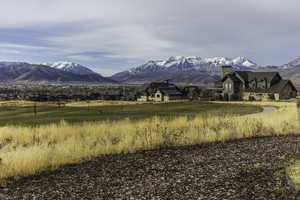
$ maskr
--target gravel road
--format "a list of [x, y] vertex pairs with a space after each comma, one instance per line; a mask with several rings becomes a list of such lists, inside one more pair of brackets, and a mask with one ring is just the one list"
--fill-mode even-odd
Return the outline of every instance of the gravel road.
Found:
[[274, 112], [279, 108], [277, 108], [273, 106], [263, 106], [262, 108], [263, 110], [261, 112], [248, 114], [244, 116], [258, 115], [256, 114], [266, 113], [270, 113]]
[[264, 108], [263, 106], [263, 111], [261, 112], [265, 113], [269, 113], [273, 112], [277, 110], [277, 108], [272, 106], [265, 106]]
[[230, 142], [209, 144], [184, 147], [177, 147], [157, 150], [147, 151], [124, 155], [112, 155], [99, 157], [90, 161], [80, 164], [66, 166], [59, 170], [21, 179], [17, 181], [10, 181], [6, 187], [0, 189], [0, 196], [10, 199], [91, 199], [166, 199], [185, 199], [189, 200], [196, 199], [212, 200], [219, 199], [249, 200], [253, 199], [266, 200], [294, 199], [295, 193], [292, 189], [287, 187], [284, 177], [284, 167], [289, 164], [290, 159], [300, 155], [300, 137], [292, 136], [285, 137], [268, 137], [238, 140]]

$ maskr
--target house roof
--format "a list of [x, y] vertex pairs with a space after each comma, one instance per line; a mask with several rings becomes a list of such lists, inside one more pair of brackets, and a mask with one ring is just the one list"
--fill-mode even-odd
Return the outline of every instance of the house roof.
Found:
[[159, 90], [164, 94], [171, 96], [183, 95], [179, 88], [174, 84], [167, 82], [153, 82], [149, 84], [145, 91], [149, 94], [156, 92], [158, 90]]
[[239, 75], [239, 77], [243, 79], [244, 81], [248, 80], [248, 74], [252, 71], [236, 71], [235, 73]]
[[230, 79], [235, 82], [240, 82], [242, 81], [238, 78], [237, 78], [235, 74], [227, 74], [222, 80], [223, 83], [227, 78], [231, 78]]
[[145, 90], [149, 92], [154, 91], [157, 89], [162, 88], [170, 88], [174, 89], [174, 88], [179, 90], [177, 86], [174, 84], [166, 82], [153, 82], [149, 84], [148, 84]]
[[280, 80], [279, 82], [271, 86], [270, 88], [266, 89], [259, 88], [251, 89], [250, 88], [246, 89], [246, 92], [250, 92], [263, 93], [280, 93], [284, 88], [287, 84], [291, 84], [291, 85], [295, 91], [296, 89], [290, 80]]
[[148, 92], [144, 91], [142, 91], [139, 93], [141, 96], [145, 96], [149, 95]]
[[268, 79], [266, 80], [269, 82], [271, 82], [273, 78], [277, 75], [279, 75], [280, 76], [278, 72], [261, 72], [245, 71], [237, 71], [234, 73], [236, 73], [246, 82], [248, 82], [255, 79], [260, 80]]
[[151, 83], [146, 87], [150, 88], [148, 87], [153, 88], [161, 88], [164, 87], [162, 88], [171, 87], [177, 87], [175, 85], [167, 82], [153, 82]]
[[182, 95], [182, 91], [181, 93], [178, 89], [172, 88], [159, 88], [160, 91], [164, 94], [170, 96], [180, 96]]
[[291, 85], [295, 91], [296, 89], [290, 80], [281, 80], [281, 81], [276, 84], [275, 83], [272, 87], [271, 85], [271, 88], [268, 90], [273, 93], [278, 93], [282, 91], [287, 84], [291, 84]]

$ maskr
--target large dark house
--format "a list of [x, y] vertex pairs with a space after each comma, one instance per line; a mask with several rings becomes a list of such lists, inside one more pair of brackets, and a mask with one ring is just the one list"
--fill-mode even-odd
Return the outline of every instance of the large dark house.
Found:
[[223, 66], [222, 68], [223, 76], [222, 80], [215, 83], [217, 88], [220, 88], [221, 92], [219, 93], [222, 99], [227, 100], [282, 100], [286, 99], [295, 98], [297, 94], [297, 90], [293, 84], [290, 80], [283, 80], [278, 72], [265, 72], [243, 71], [232, 71], [231, 66]]
[[177, 100], [184, 99], [185, 97], [183, 93], [175, 84], [169, 83], [169, 81], [166, 81], [162, 82], [153, 82], [148, 85], [141, 96], [136, 100], [141, 101], [154, 101], [158, 102], [165, 101]]

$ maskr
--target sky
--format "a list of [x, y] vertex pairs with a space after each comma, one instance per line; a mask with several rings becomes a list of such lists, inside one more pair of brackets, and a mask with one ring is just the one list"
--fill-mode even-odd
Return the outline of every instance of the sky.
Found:
[[211, 57], [222, 56], [231, 58], [239, 56], [244, 56], [261, 65], [281, 65], [299, 57], [300, 41], [300, 0], [167, 0], [25, 0], [9, 0], [1, 2], [0, 23], [0, 61], [20, 61], [34, 63], [65, 61], [75, 62], [86, 66], [106, 76], [137, 66], [149, 60], [157, 60], [166, 59], [171, 56], [190, 56]]

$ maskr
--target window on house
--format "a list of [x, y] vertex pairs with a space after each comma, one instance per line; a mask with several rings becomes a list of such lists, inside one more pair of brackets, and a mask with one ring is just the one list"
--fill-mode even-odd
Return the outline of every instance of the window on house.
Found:
[[225, 84], [224, 87], [225, 85], [225, 90], [229, 89], [228, 88], [228, 84], [226, 82]]
[[250, 85], [250, 87], [254, 89], [257, 88], [257, 83], [255, 79], [253, 80], [251, 80]]
[[156, 94], [158, 95], [155, 97], [160, 98], [160, 94]]

